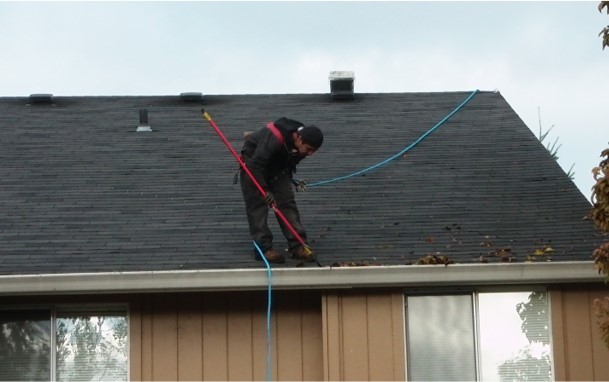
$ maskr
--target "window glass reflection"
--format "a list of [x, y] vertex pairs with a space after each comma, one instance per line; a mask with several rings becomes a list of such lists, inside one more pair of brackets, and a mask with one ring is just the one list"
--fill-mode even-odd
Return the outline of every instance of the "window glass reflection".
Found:
[[0, 381], [50, 381], [51, 347], [51, 331], [50, 310], [20, 310], [6, 311], [0, 310]]
[[127, 380], [127, 359], [128, 355], [127, 336], [127, 320], [125, 315], [112, 314], [94, 315], [77, 315], [66, 313], [58, 313], [56, 325], [57, 329], [57, 380], [66, 381], [80, 381]]

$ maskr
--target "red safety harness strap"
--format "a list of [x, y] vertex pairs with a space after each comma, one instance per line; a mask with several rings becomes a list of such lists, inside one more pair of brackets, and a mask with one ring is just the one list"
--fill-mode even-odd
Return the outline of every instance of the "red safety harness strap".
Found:
[[275, 123], [268, 123], [267, 126], [279, 141], [282, 144], [284, 144], [284, 139], [282, 134], [281, 133], [274, 124]]

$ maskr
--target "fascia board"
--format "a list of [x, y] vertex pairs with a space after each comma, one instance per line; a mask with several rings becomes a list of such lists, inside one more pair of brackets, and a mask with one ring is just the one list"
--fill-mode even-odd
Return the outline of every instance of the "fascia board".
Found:
[[[282, 268], [271, 270], [271, 285], [274, 290], [291, 289], [336, 289], [343, 288], [485, 286], [584, 283], [600, 283], [604, 281], [591, 262], [512, 263], [490, 264], [416, 265], [386, 266], [302, 268]], [[0, 296], [23, 295], [85, 294], [102, 293], [149, 293], [191, 291], [220, 291], [263, 290], [269, 287], [268, 269], [255, 269], [118, 272], [20, 275], [0, 275]]]

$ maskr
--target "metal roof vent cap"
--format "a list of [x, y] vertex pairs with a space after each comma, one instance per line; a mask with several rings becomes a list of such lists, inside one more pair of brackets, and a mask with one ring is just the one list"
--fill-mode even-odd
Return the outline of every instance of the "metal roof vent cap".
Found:
[[45, 93], [37, 93], [33, 94], [30, 94], [29, 98], [30, 104], [51, 104], [53, 100], [53, 94]]
[[148, 113], [147, 109], [140, 109], [139, 112], [139, 124], [136, 130], [136, 132], [151, 132], [152, 130], [148, 123]]
[[201, 102], [203, 101], [203, 97], [202, 93], [198, 92], [184, 92], [180, 94], [180, 100], [183, 102]]
[[355, 77], [353, 71], [331, 71], [329, 76], [331, 95], [333, 99], [354, 99], [354, 83]]

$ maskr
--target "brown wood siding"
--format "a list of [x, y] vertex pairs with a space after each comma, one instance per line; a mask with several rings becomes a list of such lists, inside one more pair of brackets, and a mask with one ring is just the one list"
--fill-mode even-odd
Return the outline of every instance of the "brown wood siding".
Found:
[[185, 295], [183, 294], [178, 296], [178, 321], [177, 350], [178, 354], [187, 354], [190, 356], [184, 357], [178, 357], [177, 364], [177, 380], [197, 380], [201, 379], [201, 368], [200, 363], [203, 358], [203, 321], [200, 316], [201, 306], [201, 298], [198, 296]]
[[565, 286], [561, 288], [550, 288], [554, 366], [556, 380], [582, 381], [604, 381], [609, 380], [609, 350], [601, 340], [596, 317], [593, 310], [593, 302], [595, 298], [602, 298], [609, 295], [609, 290], [606, 286], [594, 287]]
[[[131, 307], [131, 360], [142, 360], [131, 364], [131, 380], [263, 380], [267, 378], [266, 292], [249, 292], [245, 293], [188, 293], [133, 296]], [[273, 311], [271, 325], [272, 378], [282, 380], [323, 380], [321, 298], [319, 291], [273, 292]]]
[[[129, 345], [130, 354], [129, 363], [131, 366], [136, 365], [142, 365], [142, 346], [143, 341], [141, 337], [143, 320], [142, 322], [140, 302], [130, 303], [129, 328]], [[135, 368], [131, 367], [129, 379], [134, 380], [142, 380], [142, 368]]]
[[405, 380], [404, 327], [404, 310], [403, 293], [399, 291], [381, 291], [377, 292], [355, 291], [339, 291], [335, 292], [327, 292], [323, 299], [322, 310], [324, 333], [324, 379], [329, 380]]
[[[175, 294], [43, 296], [0, 297], [0, 306], [26, 306], [62, 304], [128, 304], [130, 329], [130, 380], [266, 380], [266, 291], [244, 293], [183, 293]], [[272, 379], [292, 380], [403, 380], [405, 375], [403, 296], [401, 291], [368, 292], [364, 291], [282, 291], [273, 293], [272, 338]], [[602, 284], [596, 286], [567, 286], [550, 288], [554, 368], [556, 380], [609, 380], [609, 351], [602, 342], [592, 304], [594, 299], [609, 296], [609, 288]]]

